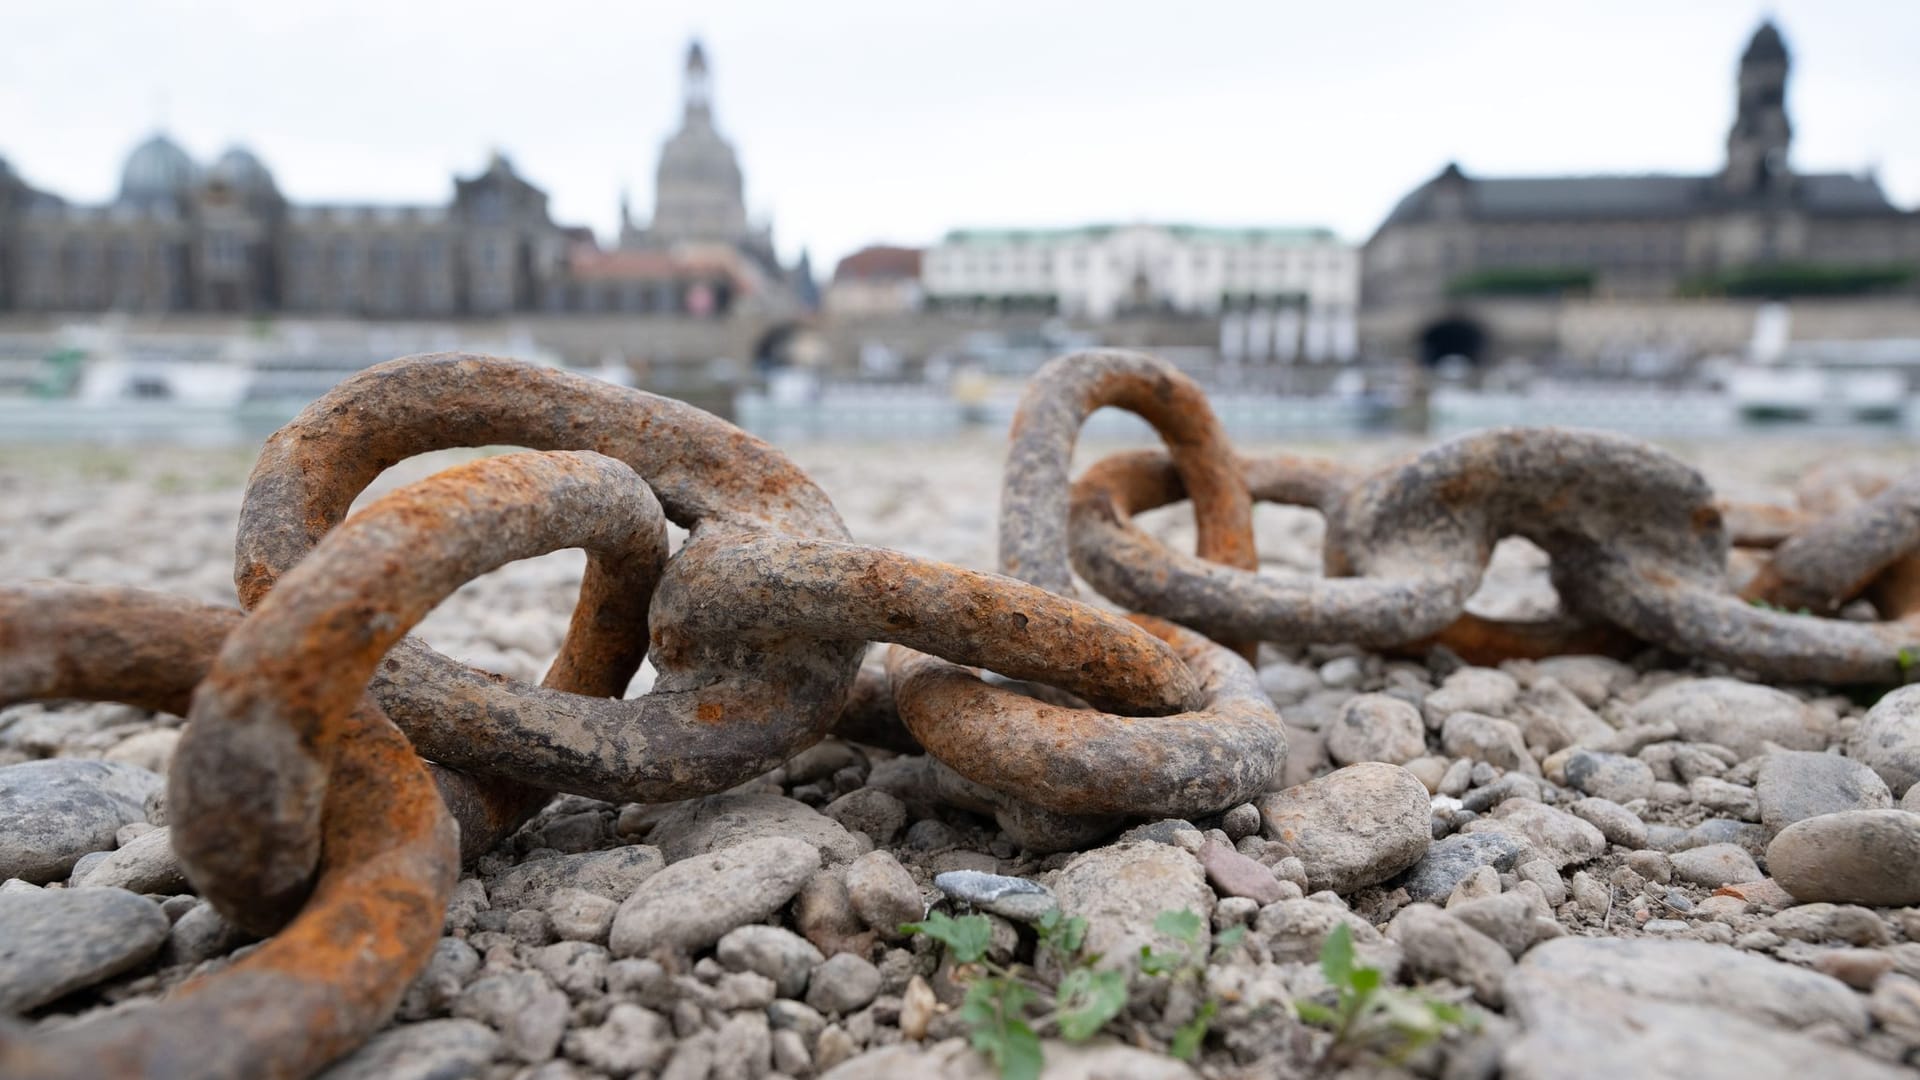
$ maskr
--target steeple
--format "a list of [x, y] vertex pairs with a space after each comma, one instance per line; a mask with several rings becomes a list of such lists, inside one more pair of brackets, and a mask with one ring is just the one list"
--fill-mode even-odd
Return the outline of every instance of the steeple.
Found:
[[1789, 175], [1788, 156], [1792, 131], [1784, 105], [1790, 57], [1777, 27], [1769, 19], [1756, 30], [1741, 58], [1737, 83], [1737, 114], [1727, 142], [1727, 160], [1722, 176], [1723, 187], [1732, 194], [1743, 196], [1759, 194], [1783, 185]]
[[689, 44], [683, 77], [684, 121], [686, 127], [710, 126], [712, 122], [711, 107], [711, 86], [706, 58], [701, 42], [696, 38]]

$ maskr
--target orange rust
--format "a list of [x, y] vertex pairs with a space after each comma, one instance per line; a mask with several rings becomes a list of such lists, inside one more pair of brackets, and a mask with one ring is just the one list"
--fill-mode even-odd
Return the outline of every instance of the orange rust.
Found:
[[723, 721], [726, 715], [725, 709], [720, 704], [713, 702], [701, 702], [696, 709], [696, 716], [702, 722], [711, 724]]

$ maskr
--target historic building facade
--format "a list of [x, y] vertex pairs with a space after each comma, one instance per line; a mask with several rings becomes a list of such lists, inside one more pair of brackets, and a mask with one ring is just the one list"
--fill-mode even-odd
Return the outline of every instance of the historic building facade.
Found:
[[[1454, 353], [1483, 361], [1499, 341], [1519, 348], [1527, 310], [1570, 296], [1638, 303], [1688, 296], [1752, 297], [1913, 291], [1920, 282], [1920, 215], [1894, 207], [1871, 175], [1795, 172], [1789, 165], [1791, 130], [1785, 105], [1790, 56], [1776, 27], [1768, 21], [1753, 35], [1738, 64], [1736, 117], [1728, 135], [1723, 168], [1717, 174], [1484, 178], [1451, 164], [1400, 201], [1362, 250], [1363, 335], [1370, 349], [1390, 355], [1418, 354], [1429, 363]], [[1521, 316], [1504, 328], [1498, 311]], [[1552, 342], [1528, 341], [1526, 346], [1552, 348]]]
[[0, 159], [0, 312], [282, 313], [380, 318], [494, 317], [516, 313], [610, 313], [720, 317], [740, 308], [780, 311], [801, 307], [809, 290], [774, 255], [769, 230], [749, 228], [744, 210], [741, 173], [731, 147], [714, 132], [705, 54], [696, 42], [687, 55], [684, 124], [661, 151], [655, 216], [645, 231], [624, 220], [619, 247], [602, 250], [589, 229], [559, 225], [550, 217], [547, 195], [497, 152], [474, 177], [456, 177], [451, 200], [434, 206], [293, 204], [282, 195], [270, 170], [249, 150], [236, 146], [205, 168], [163, 133], [154, 135], [129, 154], [115, 199], [103, 205], [79, 205], [33, 187]]

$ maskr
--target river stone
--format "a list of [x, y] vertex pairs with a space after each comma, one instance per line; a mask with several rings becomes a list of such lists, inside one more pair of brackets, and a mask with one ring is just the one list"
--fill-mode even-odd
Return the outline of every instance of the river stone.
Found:
[[1634, 669], [1609, 657], [1576, 655], [1536, 660], [1522, 668], [1520, 664], [1512, 665], [1530, 685], [1537, 685], [1541, 680], [1551, 679], [1574, 694], [1588, 708], [1599, 708], [1619, 690], [1632, 682], [1635, 677]]
[[1331, 760], [1343, 765], [1365, 762], [1382, 762], [1401, 765], [1426, 753], [1425, 727], [1419, 709], [1404, 700], [1378, 693], [1358, 695], [1346, 702], [1338, 715], [1323, 733]]
[[[1851, 1080], [1894, 1080], [1911, 1074], [1831, 1041], [1784, 1029], [1762, 1017], [1749, 1017], [1700, 1004], [1645, 999], [1598, 982], [1552, 976], [1523, 962], [1508, 979], [1505, 990], [1510, 1014], [1518, 1020], [1525, 1034], [1506, 1046], [1499, 1063], [1502, 1080], [1622, 1080], [1627, 1077], [1666, 1080], [1757, 1080], [1762, 1077], [1847, 1077]], [[1557, 943], [1535, 949], [1529, 959]], [[1691, 944], [1664, 941], [1651, 944]]]
[[1760, 880], [1767, 876], [1760, 871], [1753, 858], [1744, 848], [1733, 844], [1713, 844], [1673, 853], [1670, 858], [1673, 873], [1684, 880], [1711, 889]]
[[501, 1046], [500, 1036], [485, 1024], [470, 1019], [441, 1019], [399, 1026], [378, 1034], [359, 1049], [321, 1074], [316, 1080], [442, 1080], [479, 1074], [495, 1057]]
[[1486, 763], [1501, 769], [1521, 771], [1530, 775], [1539, 775], [1539, 767], [1527, 750], [1519, 726], [1509, 721], [1473, 712], [1460, 711], [1447, 717], [1442, 727], [1441, 740], [1443, 749], [1450, 755]]
[[1286, 844], [1306, 867], [1310, 892], [1328, 889], [1343, 894], [1386, 880], [1417, 862], [1431, 844], [1430, 797], [1419, 779], [1402, 767], [1383, 763], [1362, 763], [1346, 767], [1312, 781], [1255, 799], [1267, 838]]
[[787, 837], [804, 841], [818, 851], [827, 866], [842, 865], [872, 849], [871, 840], [849, 832], [843, 825], [797, 800], [774, 794], [720, 794], [682, 802], [665, 813], [648, 836], [670, 863], [704, 853], [722, 850], [735, 844], [768, 837]]
[[1410, 868], [1398, 883], [1414, 902], [1443, 903], [1458, 885], [1482, 865], [1502, 871], [1513, 869], [1519, 859], [1532, 850], [1523, 838], [1509, 832], [1486, 832], [1482, 833], [1457, 833], [1432, 843], [1423, 857]]
[[1763, 752], [1768, 741], [1784, 748], [1811, 751], [1825, 748], [1831, 717], [1783, 691], [1728, 678], [1704, 678], [1675, 683], [1651, 693], [1629, 709], [1626, 726], [1652, 725], [1664, 721], [1672, 723], [1685, 741], [1724, 745], [1744, 761]]
[[780, 998], [798, 999], [805, 989], [811, 969], [825, 960], [823, 953], [804, 938], [784, 928], [756, 924], [741, 926], [720, 937], [716, 950], [716, 959], [727, 969], [735, 971], [751, 971], [773, 980]]
[[1903, 795], [1920, 780], [1920, 684], [1903, 687], [1883, 696], [1860, 722], [1848, 744], [1849, 756], [1867, 765], [1877, 773], [1896, 797]]
[[1101, 955], [1100, 967], [1135, 972], [1143, 944], [1162, 954], [1185, 947], [1177, 940], [1154, 929], [1155, 919], [1164, 912], [1186, 910], [1199, 914], [1203, 925], [1209, 925], [1215, 897], [1196, 858], [1182, 849], [1165, 844], [1136, 842], [1107, 846], [1075, 856], [1060, 872], [1054, 888], [1063, 914], [1087, 919], [1085, 951]]
[[1476, 999], [1487, 1005], [1497, 1007], [1501, 1004], [1503, 981], [1513, 966], [1513, 959], [1503, 946], [1435, 905], [1415, 903], [1400, 910], [1389, 925], [1387, 936], [1401, 946], [1406, 966], [1418, 974], [1443, 977], [1470, 988]]
[[142, 896], [117, 888], [73, 888], [0, 892], [0, 1013], [28, 1011], [145, 963], [166, 940], [171, 925], [158, 905]]
[[1762, 758], [1755, 787], [1758, 796], [1761, 822], [1773, 834], [1796, 822], [1825, 814], [1856, 810], [1883, 809], [1893, 806], [1893, 798], [1885, 782], [1868, 766], [1838, 755], [1800, 751], [1777, 751]]
[[1014, 921], [1032, 923], [1059, 906], [1053, 894], [1046, 886], [1026, 879], [974, 870], [955, 870], [938, 874], [934, 880], [934, 886], [951, 899], [963, 902], [981, 911], [997, 914]]
[[144, 809], [147, 798], [163, 789], [164, 782], [160, 776], [137, 766], [93, 760], [62, 758], [25, 762], [0, 768], [0, 880], [17, 877], [36, 884], [65, 879], [81, 856], [114, 848], [117, 831], [127, 824], [146, 820]]
[[104, 887], [121, 888], [135, 893], [171, 895], [188, 892], [190, 888], [184, 869], [171, 847], [170, 829], [161, 826], [135, 837], [78, 876], [74, 884], [83, 887]]
[[1624, 755], [1587, 750], [1577, 750], [1565, 759], [1564, 768], [1567, 785], [1582, 793], [1621, 804], [1648, 797], [1656, 780], [1653, 770], [1646, 762]]
[[[829, 1068], [819, 1080], [898, 1080], [907, 1076], [919, 1080], [994, 1080], [999, 1075], [984, 1057], [972, 1049], [964, 1039], [954, 1038], [931, 1044], [908, 1042], [875, 1049]], [[1042, 1040], [1041, 1048], [1045, 1063], [1044, 1080], [1198, 1080], [1199, 1074], [1184, 1063], [1162, 1054], [1126, 1045], [1105, 1036], [1079, 1045], [1053, 1039]]]
[[1570, 812], [1598, 828], [1610, 843], [1633, 851], [1647, 847], [1648, 828], [1641, 818], [1611, 800], [1597, 797], [1588, 797], [1576, 801], [1568, 807]]
[[661, 870], [666, 862], [657, 848], [644, 845], [630, 845], [600, 851], [552, 856], [523, 863], [504, 870], [487, 881], [487, 893], [493, 907], [505, 910], [541, 906], [544, 897], [561, 888], [576, 889], [619, 902], [628, 898], [640, 884]]
[[703, 949], [737, 926], [761, 921], [785, 904], [820, 866], [820, 855], [809, 843], [788, 837], [765, 837], [675, 862], [642, 882], [616, 913], [610, 936], [611, 952], [620, 957], [644, 955], [662, 947], [688, 951]]
[[1567, 812], [1528, 799], [1510, 799], [1494, 808], [1491, 813], [1468, 823], [1461, 831], [1468, 833], [1506, 832], [1525, 842], [1538, 854], [1560, 868], [1589, 861], [1605, 853], [1607, 844], [1604, 834], [1592, 824]]
[[1513, 677], [1496, 669], [1465, 667], [1448, 675], [1439, 688], [1426, 696], [1421, 707], [1427, 726], [1438, 730], [1453, 713], [1465, 711], [1498, 715], [1503, 714], [1519, 697], [1519, 685]]
[[885, 939], [894, 940], [903, 936], [899, 930], [901, 924], [919, 921], [926, 914], [926, 902], [913, 878], [890, 851], [873, 851], [856, 858], [846, 869], [845, 880], [852, 905], [863, 922]]
[[1894, 809], [1848, 811], [1809, 818], [1787, 827], [1770, 843], [1767, 853], [1769, 871], [1782, 886], [1801, 902], [1824, 901], [1894, 907], [1920, 904], [1920, 815]]
[[1752, 953], [1699, 941], [1566, 937], [1547, 942], [1526, 953], [1507, 988], [1507, 1000], [1518, 1003], [1530, 997], [1527, 974], [1544, 976], [1543, 987], [1559, 983], [1587, 983], [1662, 1002], [1710, 1006], [1748, 1017], [1770, 1026], [1798, 1029], [1829, 1020], [1855, 1036], [1865, 1033], [1869, 1016], [1863, 999], [1836, 979]]

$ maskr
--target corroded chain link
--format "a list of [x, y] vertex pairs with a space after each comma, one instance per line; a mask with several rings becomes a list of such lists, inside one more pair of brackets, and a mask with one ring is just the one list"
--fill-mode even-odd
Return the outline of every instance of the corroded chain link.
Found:
[[[1546, 429], [1491, 430], [1368, 472], [1309, 457], [1238, 458], [1200, 388], [1168, 364], [1137, 354], [1100, 350], [1054, 361], [1028, 386], [1013, 427], [1000, 516], [1000, 575], [856, 544], [825, 494], [780, 451], [689, 405], [552, 369], [463, 354], [404, 358], [349, 378], [269, 439], [246, 486], [234, 579], [245, 614], [135, 590], [73, 585], [0, 586], [0, 703], [62, 697], [117, 701], [188, 716], [167, 786], [173, 845], [195, 889], [237, 926], [273, 939], [230, 967], [189, 981], [160, 1003], [47, 1033], [0, 1030], [0, 1071], [9, 1076], [307, 1076], [387, 1021], [432, 948], [460, 860], [489, 851], [559, 791], [643, 804], [720, 793], [780, 765], [830, 733], [927, 754], [906, 760], [933, 796], [995, 817], [1012, 839], [1042, 851], [1092, 840], [1130, 817], [1204, 817], [1271, 790], [1286, 758], [1285, 728], [1248, 662], [1256, 642], [1342, 642], [1399, 650], [1442, 644], [1473, 658], [1616, 650], [1647, 643], [1793, 680], [1890, 681], [1900, 675], [1920, 591], [1920, 479], [1860, 481], [1798, 508], [1723, 506], [1698, 473], [1663, 452], [1622, 437]], [[406, 635], [461, 585], [506, 563], [566, 547], [586, 551], [586, 572], [560, 654], [539, 686], [466, 666]], [[1465, 612], [1498, 539], [1523, 535], [1548, 553], [1564, 612], [1549, 623], [1501, 623]], [[1255, 499], [1313, 507], [1328, 518], [1324, 577], [1260, 575], [1250, 512]], [[1070, 482], [1072, 453], [1087, 416], [1109, 405], [1139, 413], [1168, 449], [1107, 457]], [[349, 510], [384, 469], [430, 450], [500, 445], [527, 449], [462, 464]], [[1199, 554], [1170, 552], [1133, 523], [1133, 514], [1193, 498]], [[1758, 562], [1742, 594], [1727, 583], [1735, 540]], [[1103, 595], [1131, 617], [1075, 598], [1075, 569]], [[649, 693], [626, 698], [631, 678], [649, 658], [659, 675]], [[1865, 595], [1882, 622], [1829, 617]], [[883, 670], [860, 667], [869, 643], [891, 643]], [[690, 531], [670, 552], [667, 521]]]

